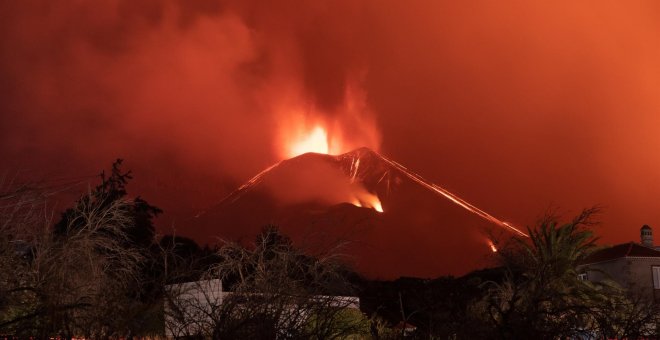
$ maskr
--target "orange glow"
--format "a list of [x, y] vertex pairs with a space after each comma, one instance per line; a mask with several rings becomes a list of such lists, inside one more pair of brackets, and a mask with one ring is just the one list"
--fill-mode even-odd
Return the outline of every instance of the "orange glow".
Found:
[[373, 209], [379, 213], [383, 213], [384, 212], [380, 201], [377, 196], [373, 195], [371, 196], [370, 196], [368, 201], [362, 202], [360, 206]]
[[305, 132], [293, 140], [289, 146], [288, 157], [294, 157], [306, 153], [311, 152], [325, 154], [329, 153], [328, 133], [322, 126], [316, 126], [310, 131]]
[[384, 212], [380, 199], [375, 195], [368, 193], [361, 193], [359, 198], [357, 197], [350, 201], [352, 205], [359, 207], [370, 208], [380, 213]]
[[375, 201], [374, 199], [371, 203], [372, 208], [377, 211], [377, 212], [382, 213], [384, 212], [382, 206], [382, 205], [379, 199], [375, 196], [374, 195]]
[[498, 252], [498, 249], [497, 248], [491, 240], [488, 240], [488, 244], [492, 252], [494, 253]]
[[347, 80], [343, 102], [333, 109], [322, 108], [310, 103], [304, 96], [297, 87], [285, 88], [278, 93], [285, 92], [286, 96], [280, 96], [271, 103], [273, 112], [277, 116], [275, 142], [276, 152], [281, 159], [291, 158], [309, 152], [336, 155], [342, 154], [361, 147], [366, 147], [378, 152], [381, 138], [373, 113], [367, 105], [366, 94], [357, 80]]

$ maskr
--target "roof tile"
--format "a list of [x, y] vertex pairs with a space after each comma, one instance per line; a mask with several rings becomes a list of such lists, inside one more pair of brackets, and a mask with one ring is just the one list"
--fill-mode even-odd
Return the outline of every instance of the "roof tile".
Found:
[[625, 257], [660, 257], [660, 251], [632, 242], [617, 245], [597, 251], [592, 254], [582, 262], [586, 264], [612, 260]]

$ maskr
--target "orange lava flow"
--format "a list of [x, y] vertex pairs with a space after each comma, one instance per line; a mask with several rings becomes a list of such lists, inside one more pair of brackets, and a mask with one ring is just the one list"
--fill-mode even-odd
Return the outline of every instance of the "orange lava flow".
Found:
[[497, 248], [491, 240], [488, 240], [488, 244], [490, 248], [493, 253], [495, 253], [499, 250]]
[[489, 214], [443, 188], [435, 184], [430, 183], [425, 180], [419, 175], [409, 170], [402, 165], [379, 154], [380, 158], [396, 168], [409, 178], [432, 191], [447, 198], [456, 204], [484, 219], [508, 229], [516, 233], [520, 236], [529, 237], [528, 235], [509, 223], [498, 219]]

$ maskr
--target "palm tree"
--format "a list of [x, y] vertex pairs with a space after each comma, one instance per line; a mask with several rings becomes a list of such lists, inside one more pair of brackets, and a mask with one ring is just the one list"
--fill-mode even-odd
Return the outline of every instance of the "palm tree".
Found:
[[580, 263], [596, 249], [594, 236], [589, 227], [593, 225], [593, 217], [598, 211], [597, 207], [583, 211], [571, 221], [561, 225], [556, 216], [549, 215], [540, 221], [536, 228], [529, 228], [529, 238], [516, 238], [499, 252], [503, 264], [507, 273], [504, 280], [499, 283], [489, 282], [490, 288], [482, 304], [483, 310], [499, 335], [504, 338], [536, 337], [541, 338], [573, 337], [583, 335], [591, 328], [592, 321], [590, 317], [597, 302], [607, 299], [601, 287], [579, 279], [578, 270]]

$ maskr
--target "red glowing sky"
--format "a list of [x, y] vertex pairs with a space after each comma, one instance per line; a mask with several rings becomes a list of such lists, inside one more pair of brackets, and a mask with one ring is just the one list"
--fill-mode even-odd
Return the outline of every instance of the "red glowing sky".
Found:
[[543, 2], [371, 1], [182, 1], [3, 1], [0, 7], [0, 172], [36, 178], [66, 178], [93, 175], [117, 157], [125, 158], [135, 177], [132, 190], [168, 211], [179, 232], [185, 233], [185, 223], [176, 217], [214, 203], [239, 184], [282, 157], [283, 135], [298, 128], [289, 122], [324, 123], [334, 135], [341, 135], [346, 147], [368, 144], [494, 215], [521, 225], [530, 224], [550, 206], [570, 214], [597, 203], [606, 207], [598, 233], [607, 244], [637, 239], [641, 224], [660, 225], [660, 3], [656, 1]]

